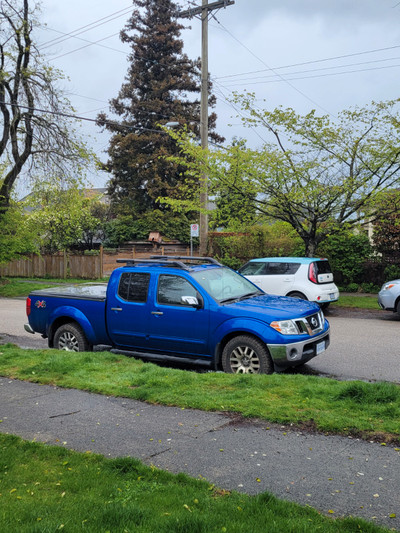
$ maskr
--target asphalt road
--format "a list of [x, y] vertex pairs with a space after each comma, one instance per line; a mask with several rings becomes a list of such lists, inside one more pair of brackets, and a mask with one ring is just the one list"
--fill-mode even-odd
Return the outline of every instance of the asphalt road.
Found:
[[[327, 351], [316, 358], [299, 370], [301, 372], [310, 372], [345, 380], [360, 379], [370, 381], [388, 381], [400, 383], [400, 318], [395, 314], [383, 311], [360, 311], [342, 310], [335, 308], [326, 312], [331, 325], [331, 344]], [[33, 335], [25, 332], [23, 325], [27, 321], [25, 311], [25, 299], [0, 299], [0, 343], [11, 342], [25, 348], [47, 348], [47, 342], [38, 335]]]

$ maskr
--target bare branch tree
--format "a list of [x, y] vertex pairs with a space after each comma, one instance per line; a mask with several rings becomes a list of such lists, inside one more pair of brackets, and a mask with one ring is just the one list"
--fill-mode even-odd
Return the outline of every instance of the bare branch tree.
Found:
[[31, 9], [28, 0], [0, 0], [0, 115], [2, 119], [0, 125], [0, 162], [4, 170], [0, 180], [0, 213], [9, 205], [12, 191], [21, 172], [35, 180], [40, 174], [55, 175], [65, 177], [90, 162], [91, 154], [77, 136], [72, 123], [73, 110], [69, 102], [63, 95], [57, 84], [63, 77], [62, 73], [46, 64], [34, 43], [33, 32], [40, 25], [35, 17], [38, 10], [37, 4]]

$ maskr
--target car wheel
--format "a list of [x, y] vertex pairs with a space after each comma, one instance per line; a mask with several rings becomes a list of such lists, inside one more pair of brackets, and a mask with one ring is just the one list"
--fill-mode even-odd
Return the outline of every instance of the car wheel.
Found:
[[59, 327], [56, 331], [54, 337], [54, 347], [61, 350], [78, 352], [87, 351], [91, 351], [91, 346], [87, 340], [82, 330], [78, 325], [68, 323]]
[[229, 341], [224, 348], [222, 356], [222, 365], [224, 372], [242, 374], [271, 374], [273, 371], [273, 365], [272, 360], [268, 351], [264, 344], [251, 336], [244, 335], [233, 338]]
[[320, 309], [324, 311], [325, 310], [329, 307], [330, 303], [331, 302], [326, 302], [324, 303], [318, 304], [320, 308]]
[[399, 316], [400, 316], [400, 298], [396, 305], [396, 311]]
[[303, 293], [299, 292], [291, 292], [293, 293], [289, 293], [287, 296], [294, 298], [302, 299], [304, 300], [308, 300], [306, 296]]

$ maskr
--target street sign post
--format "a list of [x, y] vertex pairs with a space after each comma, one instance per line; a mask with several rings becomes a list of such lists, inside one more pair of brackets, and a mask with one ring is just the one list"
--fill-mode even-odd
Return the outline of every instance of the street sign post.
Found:
[[193, 237], [199, 237], [199, 225], [197, 224], [191, 224], [190, 229], [190, 255], [193, 256]]

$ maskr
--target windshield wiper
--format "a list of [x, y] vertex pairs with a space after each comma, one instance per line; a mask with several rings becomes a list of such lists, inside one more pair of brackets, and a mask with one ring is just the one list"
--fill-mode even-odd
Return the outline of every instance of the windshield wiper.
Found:
[[249, 293], [242, 296], [238, 299], [241, 300], [248, 299], [254, 297], [254, 296], [264, 294], [260, 291], [254, 291], [256, 292]]
[[221, 300], [220, 301], [221, 305], [223, 303], [231, 303], [241, 301], [245, 299], [251, 298], [257, 295], [259, 295], [264, 294], [260, 291], [256, 291], [254, 292], [248, 293], [241, 296], [232, 297]]
[[221, 300], [220, 301], [221, 304], [226, 303], [230, 303], [234, 302], [239, 301], [240, 297], [228, 297], [230, 298], [226, 298]]

